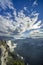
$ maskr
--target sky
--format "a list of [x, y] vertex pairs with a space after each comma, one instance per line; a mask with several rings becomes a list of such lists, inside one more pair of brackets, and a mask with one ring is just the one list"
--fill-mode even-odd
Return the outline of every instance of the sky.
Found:
[[0, 0], [0, 37], [4, 37], [2, 38], [7, 37], [5, 38], [9, 37], [15, 39], [19, 39], [24, 38], [22, 39], [27, 38], [35, 38], [33, 39], [39, 38], [43, 38], [43, 0]]

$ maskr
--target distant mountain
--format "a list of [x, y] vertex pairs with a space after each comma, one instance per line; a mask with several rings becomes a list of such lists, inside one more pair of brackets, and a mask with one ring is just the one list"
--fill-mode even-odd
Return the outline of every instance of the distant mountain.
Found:
[[13, 37], [7, 36], [0, 36], [0, 40], [9, 40], [13, 39]]
[[15, 49], [17, 53], [24, 57], [24, 58], [26, 62], [26, 63], [30, 63], [30, 65], [43, 65], [43, 39], [40, 38], [38, 39], [27, 38], [25, 39], [19, 39], [14, 41], [16, 44], [17, 42], [17, 48]]

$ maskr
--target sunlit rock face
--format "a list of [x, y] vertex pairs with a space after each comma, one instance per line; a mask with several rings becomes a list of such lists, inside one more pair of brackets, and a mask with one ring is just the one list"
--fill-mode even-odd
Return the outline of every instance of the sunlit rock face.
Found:
[[[2, 40], [0, 41], [0, 65], [10, 65], [9, 63], [12, 63], [11, 65], [15, 65], [15, 60], [19, 60], [17, 61], [19, 63], [18, 61], [20, 61], [22, 63], [21, 60], [23, 60], [23, 57], [22, 56], [19, 56], [19, 57], [16, 54], [14, 54], [13, 50], [14, 51], [14, 48], [16, 48], [17, 45], [15, 43], [13, 44], [10, 40], [9, 41], [4, 41], [4, 40]], [[9, 60], [9, 59], [11, 59]], [[14, 60], [14, 59], [16, 59]], [[10, 61], [11, 60], [11, 62]], [[13, 62], [12, 61], [13, 61]], [[14, 64], [13, 64], [14, 63]], [[17, 65], [18, 65], [18, 64]]]
[[9, 47], [10, 52], [13, 52], [14, 50], [15, 47], [16, 49], [17, 44], [13, 43], [15, 44], [13, 44], [10, 39], [8, 42], [7, 40], [7, 44]]
[[6, 49], [2, 44], [1, 49], [1, 53], [2, 51], [1, 56], [1, 63], [2, 61], [1, 65], [6, 65], [7, 61], [8, 54], [8, 50], [7, 52]]
[[0, 56], [1, 64], [2, 65], [6, 65], [7, 61], [8, 54], [6, 41], [3, 40], [3, 42], [1, 39], [0, 43], [0, 47], [1, 53], [0, 51], [1, 57]]
[[16, 44], [14, 44], [10, 41], [12, 40], [7, 41], [1, 40], [0, 43], [0, 61], [1, 65], [6, 65], [8, 60], [7, 59], [9, 55], [9, 52], [13, 52], [14, 50], [15, 47], [16, 49]]

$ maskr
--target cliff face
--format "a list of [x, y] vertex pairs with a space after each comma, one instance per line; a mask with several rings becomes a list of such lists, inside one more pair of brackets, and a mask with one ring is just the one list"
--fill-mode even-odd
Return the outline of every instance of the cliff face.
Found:
[[6, 65], [7, 61], [8, 54], [6, 41], [0, 41], [0, 46], [1, 54], [0, 52], [1, 56], [0, 58], [1, 60], [1, 65]]
[[21, 59], [17, 57], [17, 55], [13, 52], [15, 47], [13, 44], [13, 47], [11, 41], [7, 41], [1, 40], [0, 43], [0, 65], [24, 65], [24, 63]]

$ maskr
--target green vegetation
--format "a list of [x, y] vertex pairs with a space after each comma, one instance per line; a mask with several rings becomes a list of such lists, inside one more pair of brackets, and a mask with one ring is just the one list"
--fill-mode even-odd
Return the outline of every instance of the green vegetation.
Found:
[[10, 56], [9, 55], [7, 65], [25, 65], [23, 61], [20, 59], [15, 58], [17, 59], [15, 59]]
[[8, 55], [9, 55], [7, 59], [8, 60], [7, 65], [25, 65], [24, 60], [22, 60], [18, 57], [17, 56], [15, 52], [12, 52], [12, 54], [9, 50]]

